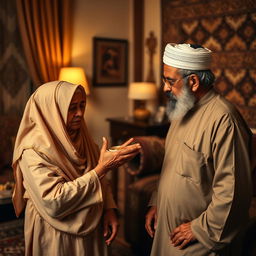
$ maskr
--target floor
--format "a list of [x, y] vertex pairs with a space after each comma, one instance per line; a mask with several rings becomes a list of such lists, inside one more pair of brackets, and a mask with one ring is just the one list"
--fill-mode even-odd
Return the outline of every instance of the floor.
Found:
[[[10, 221], [4, 222], [0, 222], [0, 256], [24, 256], [24, 241], [23, 226], [24, 222], [23, 219], [16, 219]], [[129, 244], [127, 244], [120, 236], [120, 232], [119, 235], [112, 244], [111, 247], [111, 252], [112, 250], [111, 256], [135, 256], [131, 251]]]

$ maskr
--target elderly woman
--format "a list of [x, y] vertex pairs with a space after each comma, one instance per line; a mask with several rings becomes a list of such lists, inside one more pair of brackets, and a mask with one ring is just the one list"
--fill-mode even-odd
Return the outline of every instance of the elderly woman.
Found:
[[120, 151], [114, 152], [107, 151], [107, 140], [103, 137], [103, 144], [100, 152], [88, 132], [83, 118], [86, 102], [86, 97], [83, 87], [62, 81], [55, 81], [44, 84], [37, 89], [30, 98], [26, 106], [16, 139], [13, 160], [13, 166], [16, 184], [13, 196], [13, 201], [17, 217], [25, 209], [25, 247], [26, 255], [42, 256], [49, 255], [53, 256], [76, 255], [103, 256], [108, 255], [108, 249], [106, 245], [109, 245], [116, 235], [118, 224], [114, 209], [116, 208], [109, 185], [104, 177], [107, 172], [118, 167], [136, 155], [141, 147], [137, 144], [131, 144], [132, 139], [123, 144]]

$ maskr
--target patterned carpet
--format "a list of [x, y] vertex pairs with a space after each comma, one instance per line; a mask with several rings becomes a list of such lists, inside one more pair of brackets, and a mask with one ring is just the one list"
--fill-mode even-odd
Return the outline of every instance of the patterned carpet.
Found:
[[23, 224], [23, 219], [19, 219], [19, 220], [10, 221], [8, 222], [0, 223], [0, 256], [20, 256], [24, 255], [24, 245]]
[[[19, 219], [17, 220], [10, 221], [8, 222], [4, 222], [0, 223], [0, 256], [24, 256], [24, 245], [23, 224], [24, 224], [23, 219]], [[111, 256], [133, 256], [129, 249], [124, 246], [116, 241], [112, 243], [112, 252]]]

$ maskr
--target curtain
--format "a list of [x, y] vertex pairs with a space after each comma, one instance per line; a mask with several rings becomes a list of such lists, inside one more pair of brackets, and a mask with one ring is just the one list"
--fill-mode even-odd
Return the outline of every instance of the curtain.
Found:
[[25, 54], [30, 74], [36, 88], [37, 87], [46, 82], [51, 81], [58, 80], [59, 71], [61, 67], [70, 65], [71, 57], [72, 21], [72, 0], [16, 0], [17, 12], [22, 40]]

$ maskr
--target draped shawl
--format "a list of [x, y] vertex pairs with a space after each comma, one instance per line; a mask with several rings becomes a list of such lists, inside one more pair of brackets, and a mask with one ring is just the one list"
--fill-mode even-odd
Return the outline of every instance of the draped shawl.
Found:
[[[13, 162], [13, 166], [15, 181], [15, 186], [13, 196], [13, 202], [15, 210], [17, 216], [19, 216], [26, 204], [24, 197], [25, 190], [23, 186], [23, 176], [19, 164], [19, 160], [22, 156], [23, 151], [27, 149], [32, 149], [45, 160], [47, 160], [51, 165], [56, 166], [52, 171], [61, 176], [67, 181], [72, 181], [93, 169], [97, 164], [99, 156], [99, 151], [97, 146], [93, 141], [88, 132], [84, 119], [83, 119], [80, 131], [75, 142], [72, 142], [67, 132], [66, 126], [68, 109], [72, 98], [78, 86], [85, 95], [83, 87], [79, 85], [75, 85], [64, 81], [54, 81], [42, 85], [32, 94], [26, 105], [17, 135], [14, 149]], [[97, 225], [102, 213], [102, 205], [97, 205], [84, 211], [83, 215], [90, 212], [94, 216], [95, 226]], [[54, 226], [62, 225], [61, 221], [50, 217], [45, 214], [43, 210], [37, 209], [39, 212], [43, 212], [43, 216], [48, 222]], [[74, 221], [76, 217], [79, 218], [79, 212], [76, 216], [72, 216], [71, 220], [67, 218], [67, 222]], [[81, 227], [81, 234], [87, 233], [86, 227]], [[36, 208], [40, 206], [35, 205]]]

